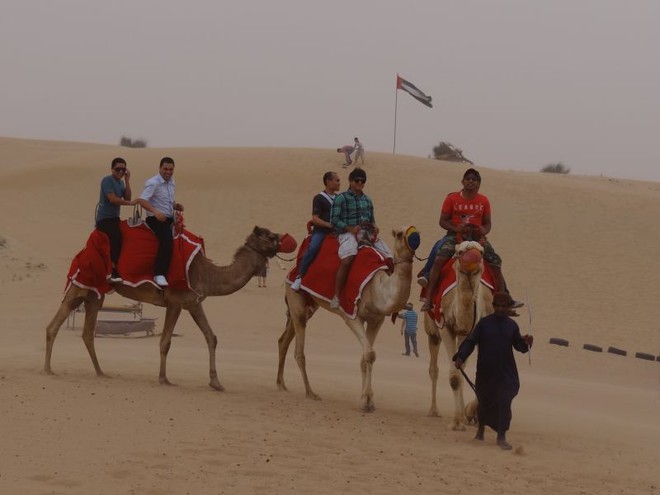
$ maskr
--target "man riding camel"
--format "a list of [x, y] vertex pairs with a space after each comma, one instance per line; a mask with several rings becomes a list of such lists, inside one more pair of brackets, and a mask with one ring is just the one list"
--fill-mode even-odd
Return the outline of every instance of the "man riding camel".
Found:
[[[441, 245], [437, 244], [432, 251], [430, 257], [436, 252], [428, 281], [428, 288], [426, 301], [421, 310], [428, 311], [433, 308], [433, 302], [436, 290], [440, 281], [440, 274], [442, 266], [454, 255], [458, 237], [476, 229], [484, 247], [484, 259], [489, 265], [493, 274], [496, 292], [508, 292], [505, 280], [501, 270], [502, 260], [485, 237], [491, 231], [491, 208], [488, 198], [478, 192], [481, 184], [481, 176], [477, 170], [470, 168], [463, 175], [461, 191], [450, 193], [446, 198], [442, 206], [439, 225], [448, 232], [443, 239]], [[523, 307], [523, 302], [513, 301], [512, 309]], [[418, 281], [422, 285], [426, 285], [423, 274]]]

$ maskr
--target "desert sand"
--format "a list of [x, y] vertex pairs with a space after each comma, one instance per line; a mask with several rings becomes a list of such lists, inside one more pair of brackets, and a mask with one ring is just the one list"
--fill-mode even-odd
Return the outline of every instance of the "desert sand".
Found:
[[[134, 195], [157, 169], [160, 158], [168, 154], [176, 160], [177, 200], [186, 206], [186, 227], [205, 238], [207, 255], [224, 266], [256, 224], [303, 239], [313, 194], [322, 189], [321, 176], [326, 170], [338, 170], [346, 188], [348, 173], [334, 149], [209, 148], [131, 149], [102, 145], [0, 138], [0, 428], [0, 494], [200, 494], [357, 493], [660, 494], [660, 362], [635, 359], [635, 351], [660, 355], [658, 280], [660, 183], [593, 177], [520, 172], [479, 168], [483, 178], [482, 189], [493, 205], [493, 230], [489, 238], [504, 260], [504, 270], [514, 297], [530, 302], [532, 322], [524, 308], [518, 321], [522, 331], [536, 336], [530, 363], [527, 355], [516, 354], [522, 385], [514, 404], [509, 453], [496, 448], [491, 430], [483, 444], [473, 442], [474, 426], [461, 433], [446, 428], [454, 406], [446, 377], [449, 361], [441, 352], [440, 418], [426, 416], [431, 402], [427, 343], [423, 328], [419, 331], [420, 358], [402, 356], [403, 340], [397, 326], [385, 321], [377, 340], [373, 383], [376, 412], [364, 415], [359, 410], [361, 346], [340, 319], [321, 310], [309, 324], [306, 343], [307, 368], [312, 385], [322, 401], [306, 400], [300, 373], [290, 352], [285, 375], [288, 393], [276, 389], [277, 342], [285, 323], [283, 280], [291, 261], [271, 260], [267, 288], [258, 288], [256, 279], [234, 295], [206, 299], [205, 308], [219, 340], [217, 366], [225, 393], [209, 389], [207, 346], [189, 315], [180, 318], [168, 360], [168, 375], [177, 387], [158, 384], [158, 337], [96, 338], [96, 349], [107, 379], [97, 377], [82, 341], [80, 323], [73, 329], [63, 326], [55, 343], [52, 363], [55, 376], [44, 374], [45, 328], [60, 304], [71, 258], [82, 248], [92, 228], [100, 181], [114, 156], [124, 156], [131, 170]], [[421, 259], [441, 234], [437, 222], [445, 194], [458, 189], [466, 165], [369, 152], [365, 166], [369, 178], [365, 190], [375, 202], [376, 218], [386, 237], [392, 228], [415, 224], [422, 234]], [[626, 349], [628, 356], [583, 351], [583, 343]], [[144, 315], [163, 323], [164, 309], [146, 306]], [[548, 344], [550, 337], [569, 339], [568, 348]], [[410, 298], [419, 310], [417, 284], [413, 285]], [[109, 304], [130, 302], [110, 294]], [[466, 370], [474, 377], [474, 357]]]

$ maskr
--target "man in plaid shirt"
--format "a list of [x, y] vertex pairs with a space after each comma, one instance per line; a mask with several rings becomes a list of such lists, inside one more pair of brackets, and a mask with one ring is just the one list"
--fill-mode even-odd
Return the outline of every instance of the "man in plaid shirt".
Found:
[[[360, 168], [355, 168], [349, 175], [349, 190], [336, 196], [333, 203], [331, 221], [339, 242], [339, 249], [338, 254], [341, 261], [335, 280], [335, 294], [330, 305], [333, 309], [339, 308], [339, 296], [344, 286], [352, 263], [357, 253], [358, 247], [357, 233], [367, 224], [377, 237], [379, 230], [376, 224], [371, 199], [363, 192], [366, 182], [366, 172]], [[380, 239], [376, 239], [373, 243], [373, 247], [379, 251], [385, 258], [393, 258], [392, 253], [387, 245]]]

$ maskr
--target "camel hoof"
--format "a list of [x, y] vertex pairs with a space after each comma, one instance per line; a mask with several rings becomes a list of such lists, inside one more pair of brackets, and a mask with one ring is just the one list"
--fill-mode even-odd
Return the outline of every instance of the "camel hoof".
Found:
[[368, 400], [360, 408], [363, 413], [371, 413], [375, 411], [375, 405], [372, 400]]
[[309, 392], [306, 394], [307, 398], [317, 401], [321, 401], [322, 400], [320, 396], [313, 392]]
[[160, 377], [159, 379], [159, 383], [162, 385], [173, 386], [177, 386], [171, 382], [165, 377]]
[[215, 381], [211, 381], [209, 384], [210, 387], [217, 391], [218, 391], [222, 392], [226, 390], [224, 388], [219, 382]]
[[283, 382], [278, 382], [277, 384], [278, 390], [283, 391], [284, 391], [288, 392], [288, 389]]
[[460, 422], [452, 422], [454, 423], [450, 424], [450, 429], [453, 431], [466, 431], [466, 428], [464, 424]]
[[430, 409], [427, 415], [427, 416], [432, 417], [440, 417], [439, 413], [438, 413], [437, 409], [431, 408], [433, 409]]

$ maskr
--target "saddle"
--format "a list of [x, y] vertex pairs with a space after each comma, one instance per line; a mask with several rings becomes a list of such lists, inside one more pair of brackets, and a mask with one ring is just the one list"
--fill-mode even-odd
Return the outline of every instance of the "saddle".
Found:
[[[340, 297], [340, 308], [349, 318], [354, 319], [357, 315], [357, 303], [361, 296], [362, 290], [379, 270], [388, 270], [388, 264], [382, 254], [372, 247], [363, 243], [358, 249], [358, 253], [353, 262], [345, 285]], [[338, 255], [339, 244], [337, 236], [327, 234], [317, 256], [311, 265], [302, 280], [300, 291], [320, 299], [330, 302], [334, 296], [335, 284], [335, 278], [340, 262]], [[291, 284], [298, 275], [298, 267], [309, 243], [309, 235], [301, 244], [297, 255], [296, 264], [287, 275], [286, 283]]]

